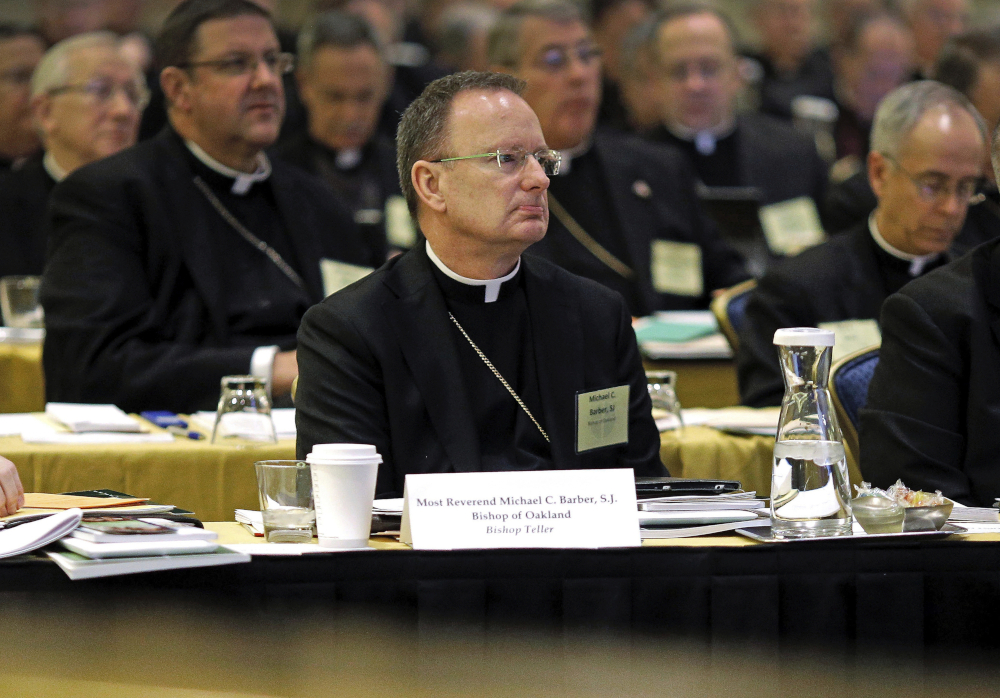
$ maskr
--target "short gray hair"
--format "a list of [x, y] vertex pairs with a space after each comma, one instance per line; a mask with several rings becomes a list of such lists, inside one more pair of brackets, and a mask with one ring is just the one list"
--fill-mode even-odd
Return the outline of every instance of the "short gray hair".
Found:
[[901, 145], [927, 112], [934, 108], [942, 106], [952, 109], [962, 109], [973, 117], [983, 139], [984, 144], [989, 142], [988, 128], [984, 120], [968, 98], [953, 88], [933, 80], [922, 80], [903, 85], [889, 93], [878, 106], [871, 132], [871, 151], [897, 158]]
[[521, 25], [526, 18], [533, 17], [545, 19], [560, 24], [566, 24], [576, 22], [587, 24], [587, 18], [581, 6], [569, 0], [521, 0], [502, 12], [490, 33], [488, 40], [487, 54], [490, 64], [507, 68], [514, 68], [518, 66], [521, 58], [520, 39]]
[[478, 90], [493, 92], [508, 91], [520, 96], [525, 88], [524, 81], [507, 74], [471, 71], [466, 71], [446, 76], [431, 82], [403, 113], [397, 131], [397, 167], [401, 188], [412, 216], [416, 221], [418, 198], [411, 179], [411, 169], [417, 161], [439, 159], [448, 135], [448, 123], [452, 104], [457, 95], [465, 91]]
[[64, 85], [68, 79], [71, 59], [75, 53], [92, 48], [108, 48], [115, 51], [120, 50], [121, 41], [115, 33], [107, 31], [97, 31], [74, 36], [57, 43], [46, 52], [33, 73], [31, 84], [31, 96], [36, 97]]
[[299, 36], [297, 46], [297, 64], [304, 69], [310, 65], [317, 50], [325, 46], [348, 49], [363, 45], [369, 45], [382, 57], [382, 45], [375, 31], [365, 19], [359, 16], [339, 11], [331, 11], [319, 15], [303, 29]]

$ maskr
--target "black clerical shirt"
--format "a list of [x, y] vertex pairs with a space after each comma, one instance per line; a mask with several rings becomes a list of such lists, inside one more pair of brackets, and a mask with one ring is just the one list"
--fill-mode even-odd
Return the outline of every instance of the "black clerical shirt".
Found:
[[714, 149], [701, 151], [695, 141], [680, 138], [661, 125], [650, 138], [670, 144], [684, 152], [689, 159], [699, 180], [705, 185], [715, 187], [734, 187], [746, 184], [741, 181], [742, 165], [740, 161], [739, 129], [735, 129], [729, 134], [714, 141]]
[[[240, 338], [240, 343], [249, 346], [277, 345], [284, 350], [294, 348], [300, 318], [313, 302], [306, 290], [300, 288], [268, 257], [246, 240], [220, 215], [216, 220], [215, 238], [222, 241], [225, 251], [225, 266], [218, 271], [224, 280], [224, 299], [231, 336]], [[280, 217], [270, 181], [255, 182], [245, 194], [234, 194], [232, 190], [234, 180], [209, 168], [188, 152], [193, 170], [209, 187], [225, 208], [256, 237], [270, 245], [297, 273], [302, 274], [302, 265], [288, 241], [288, 234]], [[195, 196], [204, 196], [200, 191]]]
[[[565, 172], [550, 178], [549, 195], [554, 197], [589, 235], [624, 264], [634, 269], [634, 261], [630, 258], [609, 193], [609, 188], [595, 149], [591, 148], [585, 153], [573, 158]], [[554, 249], [551, 258], [556, 260], [568, 270], [594, 280], [622, 294], [633, 311], [643, 305], [633, 281], [627, 279], [606, 265], [589, 265], [575, 269], [571, 261], [577, 255]], [[569, 232], [550, 207], [549, 228], [546, 245], [553, 248], [572, 247], [575, 251], [583, 246]]]
[[[502, 284], [496, 301], [485, 303], [486, 287], [468, 285], [449, 277], [432, 263], [432, 272], [444, 296], [447, 307], [475, 343], [524, 402], [538, 421], [543, 419], [531, 325], [521, 271]], [[459, 369], [468, 396], [478, 434], [483, 471], [539, 470], [553, 468], [549, 445], [539, 430], [457, 328], [450, 324], [459, 360]]]

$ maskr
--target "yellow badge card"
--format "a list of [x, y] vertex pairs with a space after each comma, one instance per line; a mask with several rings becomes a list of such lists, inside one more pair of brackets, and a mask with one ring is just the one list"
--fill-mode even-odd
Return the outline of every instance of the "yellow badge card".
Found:
[[629, 401], [630, 386], [628, 384], [591, 392], [577, 394], [577, 453], [615, 445], [628, 443]]
[[328, 296], [363, 278], [374, 270], [369, 267], [354, 265], [326, 258], [319, 260], [324, 290], [324, 295]]
[[788, 256], [797, 254], [803, 250], [823, 242], [826, 238], [815, 203], [811, 197], [803, 196], [760, 208], [759, 215], [763, 231], [768, 245], [773, 253]]
[[695, 244], [656, 239], [651, 244], [651, 272], [653, 288], [659, 293], [669, 293], [683, 296], [700, 297], [704, 291], [701, 247]]
[[417, 235], [416, 228], [410, 215], [405, 198], [396, 194], [387, 198], [385, 205], [385, 224], [387, 240], [390, 246], [405, 249], [409, 249], [415, 246], [417, 242]]
[[860, 350], [881, 346], [881, 336], [880, 329], [876, 321], [872, 319], [860, 319], [823, 323], [819, 323], [819, 328], [833, 331], [836, 336], [831, 359], [835, 362]]

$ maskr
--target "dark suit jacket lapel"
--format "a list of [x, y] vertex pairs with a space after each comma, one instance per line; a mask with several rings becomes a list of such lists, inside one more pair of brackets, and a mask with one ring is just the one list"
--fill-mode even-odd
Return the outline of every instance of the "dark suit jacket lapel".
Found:
[[609, 152], [609, 145], [600, 133], [595, 133], [593, 145], [605, 176], [608, 194], [630, 259], [630, 264], [639, 282], [638, 287], [643, 295], [644, 304], [649, 308], [659, 307], [658, 299], [649, 284], [642, 281], [649, 278], [650, 254], [650, 243], [657, 225], [649, 202], [642, 201], [634, 191], [634, 185], [640, 179], [629, 163], [613, 152]]
[[[329, 222], [310, 220], [305, 217], [305, 213], [316, 209], [311, 206], [305, 205], [292, 187], [289, 179], [281, 176], [282, 163], [275, 163], [273, 174], [269, 179], [288, 242], [294, 250], [298, 264], [294, 266], [306, 284], [307, 290], [312, 299], [317, 302], [324, 297], [320, 260], [324, 256], [316, 232], [323, 229]], [[336, 234], [331, 229], [328, 234]]]
[[577, 467], [576, 444], [575, 401], [577, 393], [586, 389], [583, 354], [585, 338], [572, 302], [563, 287], [553, 282], [552, 267], [526, 255], [521, 258], [525, 266], [525, 287], [536, 361], [542, 407], [542, 425], [549, 434], [552, 457], [556, 468], [569, 469]]
[[448, 319], [448, 311], [442, 294], [432, 275], [429, 259], [422, 245], [405, 255], [386, 276], [384, 282], [398, 298], [383, 303], [383, 308], [426, 407], [432, 424], [455, 470], [461, 472], [481, 470], [479, 439], [469, 403], [469, 396], [458, 369], [459, 362], [455, 344], [456, 330]]
[[180, 136], [167, 127], [157, 136], [162, 152], [162, 192], [169, 201], [168, 210], [180, 212], [175, 219], [182, 222], [177, 229], [166, 232], [175, 236], [186, 266], [189, 270], [193, 284], [204, 299], [204, 306], [211, 318], [214, 336], [222, 340], [229, 338], [229, 323], [224, 311], [222, 279], [218, 271], [225, 262], [227, 239], [217, 234], [221, 226], [227, 225], [219, 216], [193, 182], [195, 174], [190, 163], [191, 155]]
[[989, 260], [989, 270], [988, 285], [986, 294], [990, 325], [995, 341], [1000, 346], [1000, 245], [994, 245]]
[[852, 237], [852, 243], [859, 263], [853, 270], [848, 282], [853, 287], [861, 303], [861, 307], [852, 309], [857, 317], [863, 317], [880, 318], [881, 309], [886, 289], [882, 288], [882, 293], [876, 294], [870, 290], [874, 284], [881, 288], [883, 276], [880, 270], [874, 247], [875, 243], [872, 237], [867, 220], [849, 233]]

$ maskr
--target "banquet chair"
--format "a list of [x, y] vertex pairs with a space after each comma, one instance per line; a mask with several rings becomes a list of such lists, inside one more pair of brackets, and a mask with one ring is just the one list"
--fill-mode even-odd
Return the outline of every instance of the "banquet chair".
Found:
[[849, 476], [852, 483], [858, 484], [862, 481], [859, 465], [859, 413], [867, 401], [868, 388], [879, 360], [879, 347], [869, 347], [853, 353], [835, 362], [831, 370], [830, 386], [835, 412], [843, 433], [847, 455]]
[[718, 322], [720, 329], [729, 343], [734, 353], [737, 351], [739, 343], [739, 333], [742, 328], [746, 306], [751, 292], [757, 285], [756, 280], [750, 279], [726, 289], [711, 301], [710, 307]]

